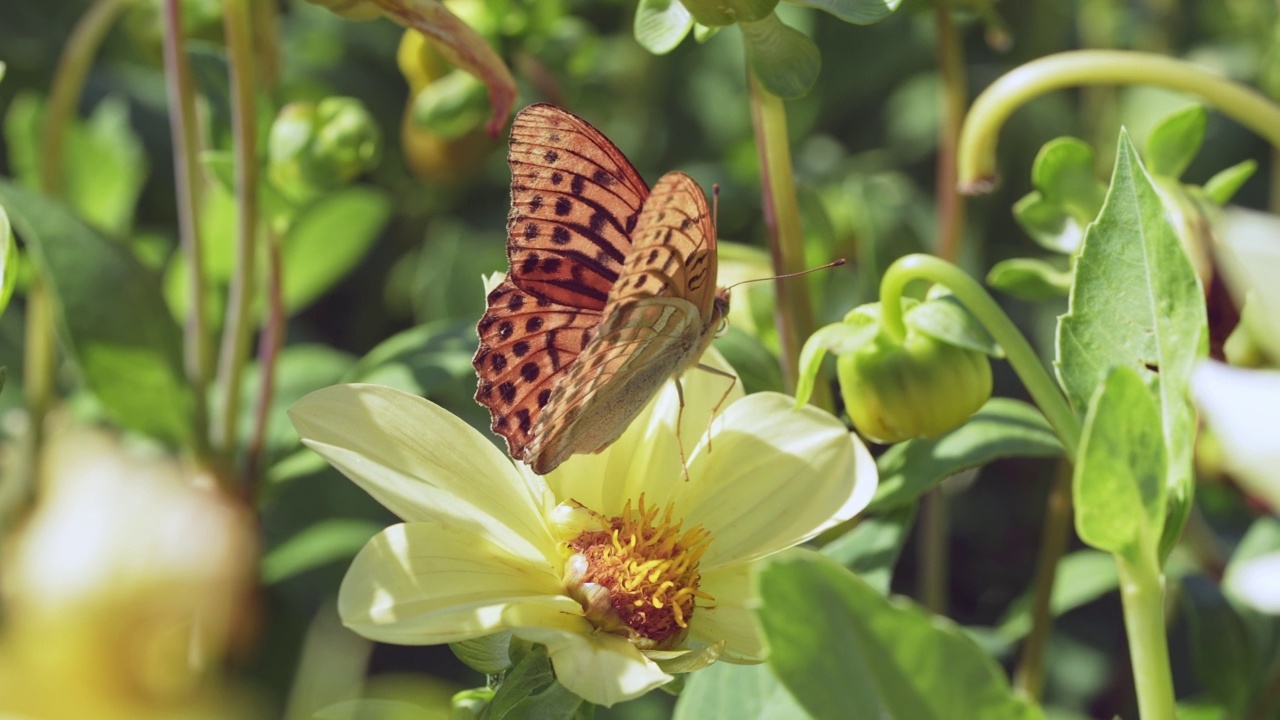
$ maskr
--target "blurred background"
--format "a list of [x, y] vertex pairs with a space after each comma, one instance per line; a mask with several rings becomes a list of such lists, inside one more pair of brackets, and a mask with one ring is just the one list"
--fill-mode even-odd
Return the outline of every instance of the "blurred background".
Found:
[[[303, 716], [353, 694], [366, 656], [370, 678], [364, 692], [445, 709], [452, 693], [485, 683], [444, 648], [371, 645], [342, 630], [332, 605], [348, 561], [364, 540], [396, 519], [354, 485], [300, 448], [282, 410], [310, 390], [346, 380], [386, 382], [424, 394], [487, 432], [488, 414], [473, 402], [475, 325], [484, 308], [481, 274], [505, 271], [505, 226], [510, 192], [504, 138], [490, 139], [476, 123], [442, 130], [417, 124], [408, 108], [423, 88], [461, 97], [469, 90], [438, 86], [449, 71], [427, 47], [402, 43], [403, 29], [386, 20], [351, 22], [304, 2], [280, 2], [278, 97], [295, 102], [342, 95], [360, 100], [382, 130], [381, 162], [312, 215], [284, 242], [288, 320], [268, 441], [259, 531], [264, 553], [254, 623], [233, 660], [234, 673], [266, 716]], [[852, 306], [874, 298], [879, 272], [898, 256], [935, 247], [935, 154], [941, 113], [935, 8], [922, 0], [907, 0], [888, 21], [861, 28], [808, 8], [781, 4], [782, 19], [812, 37], [822, 53], [817, 87], [786, 107], [810, 261], [846, 256], [851, 264], [811, 278], [821, 323], [836, 321]], [[453, 0], [447, 6], [487, 37], [510, 65], [521, 90], [517, 106], [546, 101], [563, 106], [597, 126], [625, 152], [648, 182], [675, 168], [719, 189], [719, 237], [764, 252], [765, 232], [740, 33], [730, 26], [700, 44], [691, 37], [666, 56], [651, 55], [633, 38], [633, 0]], [[1007, 3], [955, 0], [950, 7], [961, 32], [970, 97], [1020, 63], [1057, 51], [1087, 47], [1139, 49], [1188, 58], [1280, 96], [1280, 6], [1272, 0], [1209, 3], [1173, 0]], [[156, 0], [137, 0], [109, 34], [86, 82], [69, 186], [84, 206], [128, 207], [111, 226], [163, 280], [175, 313], [181, 312], [183, 276], [174, 262], [176, 206]], [[1008, 460], [948, 484], [951, 512], [947, 614], [965, 626], [997, 627], [1031, 582], [1052, 460]], [[959, 263], [979, 278], [998, 260], [1039, 252], [1011, 216], [1011, 205], [1031, 190], [1029, 170], [1039, 147], [1066, 134], [1091, 142], [1105, 180], [1121, 124], [1139, 139], [1160, 118], [1190, 102], [1186, 97], [1150, 89], [1095, 89], [1048, 94], [1015, 113], [1000, 138], [1001, 186], [969, 202]], [[32, 172], [40, 114], [62, 47], [89, 3], [76, 0], [0, 3], [0, 57], [8, 66], [0, 90], [0, 173], [21, 179]], [[1119, 599], [1111, 593], [1062, 617], [1050, 643], [1046, 701], [1061, 718], [1132, 716], [1135, 708]], [[230, 148], [220, 0], [191, 0], [184, 4], [190, 52], [212, 148]], [[1240, 205], [1265, 208], [1272, 167], [1265, 142], [1219, 115], [1212, 115], [1204, 148], [1183, 179], [1201, 183], [1220, 169], [1253, 157], [1263, 165], [1234, 199]], [[1233, 489], [1207, 474], [1197, 501], [1209, 533], [1228, 541], [1237, 539], [1255, 513]], [[213, 185], [202, 224], [210, 247], [210, 273], [227, 282], [234, 212], [230, 193]], [[780, 384], [769, 331], [749, 335], [740, 328], [720, 341], [726, 354], [752, 362], [749, 390]], [[1053, 318], [1065, 309], [1065, 301], [1004, 303], [1042, 353], [1052, 353]], [[1199, 687], [1187, 631], [1175, 611], [1171, 647], [1179, 691]], [[20, 302], [0, 319], [0, 364], [22, 376]], [[657, 693], [596, 716], [634, 719], [668, 717], [674, 698]], [[894, 592], [916, 594], [914, 538], [894, 574]], [[1022, 397], [1022, 389], [1003, 364], [996, 364], [996, 394]], [[769, 274], [763, 257], [737, 248], [748, 276]], [[11, 382], [0, 395], [0, 413], [22, 405], [22, 387]], [[1009, 648], [992, 639], [992, 650], [1009, 665]], [[263, 133], [277, 109], [263, 102]]]

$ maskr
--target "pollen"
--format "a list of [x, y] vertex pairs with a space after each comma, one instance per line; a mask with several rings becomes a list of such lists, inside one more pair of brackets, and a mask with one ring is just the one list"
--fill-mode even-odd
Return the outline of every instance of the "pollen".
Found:
[[678, 643], [684, 636], [698, 599], [714, 600], [698, 590], [700, 578], [698, 564], [712, 537], [701, 525], [684, 531], [682, 521], [673, 521], [673, 508], [670, 504], [662, 513], [657, 507], [646, 507], [642, 495], [634, 512], [630, 500], [619, 516], [606, 520], [606, 529], [584, 531], [567, 544], [573, 553], [570, 564], [572, 580], [591, 620], [602, 630], [624, 632], [641, 648], [663, 649]]

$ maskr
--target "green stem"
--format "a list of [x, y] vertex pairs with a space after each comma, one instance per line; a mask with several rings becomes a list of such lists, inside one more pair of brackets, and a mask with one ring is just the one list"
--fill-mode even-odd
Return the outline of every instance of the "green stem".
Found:
[[[39, 185], [42, 191], [52, 197], [61, 194], [64, 177], [64, 150], [69, 127], [79, 104], [90, 67], [111, 27], [133, 0], [97, 0], [79, 19], [65, 45], [54, 73], [40, 139]], [[34, 489], [39, 470], [40, 453], [44, 437], [44, 419], [53, 402], [57, 356], [52, 300], [48, 284], [37, 277], [29, 290], [26, 312], [23, 385], [30, 430], [24, 449], [22, 478], [27, 487]]]
[[[896, 261], [886, 271], [881, 284], [881, 317], [883, 332], [901, 341], [906, 334], [901, 301], [904, 290], [914, 280], [928, 280], [950, 289], [1003, 349], [1007, 359], [1059, 438], [1070, 462], [1076, 457], [1082, 432], [1080, 422], [1031, 346], [1014, 324], [980, 284], [954, 265], [933, 256], [913, 253]], [[1062, 473], [1055, 480], [1047, 502], [1046, 517], [1033, 598], [1033, 627], [1016, 673], [1019, 687], [1031, 698], [1037, 697], [1042, 683], [1042, 657], [1052, 619], [1049, 603], [1059, 561], [1065, 549], [1071, 514], [1071, 473]]]
[[1043, 689], [1043, 664], [1053, 618], [1051, 604], [1057, 566], [1066, 550], [1071, 527], [1072, 503], [1072, 461], [1068, 458], [1063, 458], [1056, 469], [1046, 502], [1045, 518], [1043, 522], [1040, 548], [1033, 585], [1031, 605], [1032, 628], [1022, 646], [1014, 676], [1014, 686], [1023, 696], [1038, 701]]
[[63, 180], [65, 140], [68, 128], [78, 106], [89, 70], [107, 33], [115, 21], [134, 0], [98, 0], [79, 19], [65, 45], [54, 75], [42, 128], [39, 171], [41, 189], [46, 194], [54, 196], [61, 194]]
[[941, 120], [937, 164], [936, 188], [938, 209], [936, 255], [953, 263], [958, 257], [962, 240], [965, 214], [964, 198], [959, 191], [956, 179], [956, 156], [959, 136], [967, 104], [967, 85], [965, 75], [965, 61], [960, 37], [953, 23], [949, 6], [945, 3], [938, 3], [935, 7], [937, 26], [937, 52], [939, 69], [942, 80], [943, 115]]
[[990, 188], [996, 178], [995, 153], [999, 130], [1010, 115], [1029, 100], [1052, 91], [1080, 85], [1149, 84], [1198, 95], [1211, 106], [1233, 118], [1265, 138], [1276, 147], [1280, 147], [1280, 107], [1260, 93], [1188, 62], [1142, 52], [1103, 50], [1084, 50], [1054, 54], [1028, 63], [1004, 75], [982, 93], [973, 103], [961, 133], [958, 163], [960, 187], [966, 192], [980, 192]]
[[1155, 551], [1151, 549], [1134, 560], [1116, 555], [1121, 594], [1140, 715], [1143, 720], [1162, 720], [1174, 718], [1176, 703], [1170, 668], [1163, 603], [1162, 582]]
[[246, 469], [242, 495], [246, 503], [252, 506], [256, 503], [258, 490], [265, 469], [263, 465], [267, 432], [275, 384], [276, 363], [284, 340], [286, 318], [282, 295], [282, 265], [278, 234], [269, 230], [267, 240], [267, 257], [268, 261], [267, 284], [268, 318], [259, 340], [258, 362], [260, 378], [259, 394], [256, 400], [255, 419], [246, 453]]
[[227, 0], [224, 17], [226, 42], [229, 56], [235, 163], [235, 192], [238, 211], [236, 231], [236, 267], [231, 281], [219, 359], [218, 378], [223, 400], [220, 419], [213, 439], [215, 446], [227, 456], [234, 455], [242, 371], [247, 358], [253, 320], [251, 314], [257, 250], [256, 246], [258, 182], [254, 63], [249, 0]]
[[207, 393], [209, 381], [209, 341], [205, 312], [205, 280], [198, 222], [198, 179], [196, 174], [198, 142], [196, 130], [195, 99], [190, 70], [185, 53], [180, 0], [165, 0], [163, 41], [165, 75], [174, 165], [180, 245], [187, 276], [187, 312], [184, 322], [185, 372], [194, 397], [193, 420], [194, 452], [198, 458], [206, 458], [209, 451]]
[[941, 284], [953, 292], [975, 318], [983, 325], [1005, 352], [1007, 359], [1061, 441], [1068, 457], [1074, 458], [1079, 445], [1081, 430], [1079, 421], [1032, 347], [1009, 318], [981, 285], [954, 265], [930, 255], [912, 254], [898, 259], [886, 270], [881, 283], [882, 328], [890, 337], [901, 340], [907, 335], [900, 301], [906, 287], [915, 280], [926, 280]]
[[948, 611], [948, 592], [949, 578], [948, 547], [949, 527], [948, 500], [942, 485], [935, 487], [921, 498], [919, 519], [920, 531], [919, 541], [917, 545], [919, 596], [923, 605], [933, 614], [946, 615]]
[[[763, 211], [775, 273], [780, 275], [798, 272], [804, 269], [803, 233], [795, 190], [784, 100], [764, 89], [748, 66], [751, 110], [761, 170]], [[807, 282], [779, 278], [775, 283], [777, 303], [775, 316], [781, 344], [781, 364], [787, 388], [794, 391], [798, 376], [798, 359], [804, 340], [815, 330], [815, 320], [808, 293]], [[813, 404], [828, 409], [834, 407], [826, 385], [820, 384], [815, 389]]]

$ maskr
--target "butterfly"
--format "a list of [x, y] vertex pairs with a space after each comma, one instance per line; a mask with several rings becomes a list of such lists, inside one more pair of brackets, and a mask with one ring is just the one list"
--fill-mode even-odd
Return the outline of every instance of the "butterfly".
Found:
[[479, 378], [476, 400], [490, 410], [493, 430], [506, 439], [511, 457], [525, 461], [536, 472], [545, 475], [574, 454], [600, 452], [620, 436], [665, 382], [697, 365], [728, 308], [728, 292], [716, 290], [717, 256], [714, 223], [701, 187], [687, 175], [675, 171], [662, 176], [651, 191], [621, 151], [589, 123], [556, 106], [535, 103], [518, 113], [513, 123], [508, 157], [512, 178], [508, 233], [509, 272], [487, 296], [487, 309], [478, 324], [480, 346], [472, 361]]

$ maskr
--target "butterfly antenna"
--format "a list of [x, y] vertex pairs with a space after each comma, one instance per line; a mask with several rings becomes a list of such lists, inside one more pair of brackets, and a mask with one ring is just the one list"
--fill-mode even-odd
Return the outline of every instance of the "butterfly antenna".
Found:
[[713, 227], [718, 228], [718, 202], [720, 187], [718, 183], [713, 184], [712, 193], [712, 197], [713, 201], [712, 205], [713, 215]]
[[844, 265], [846, 261], [843, 257], [836, 260], [818, 267], [808, 269], [796, 272], [767, 277], [757, 278], [741, 281], [722, 289], [726, 292], [737, 286], [747, 283], [791, 278]]

